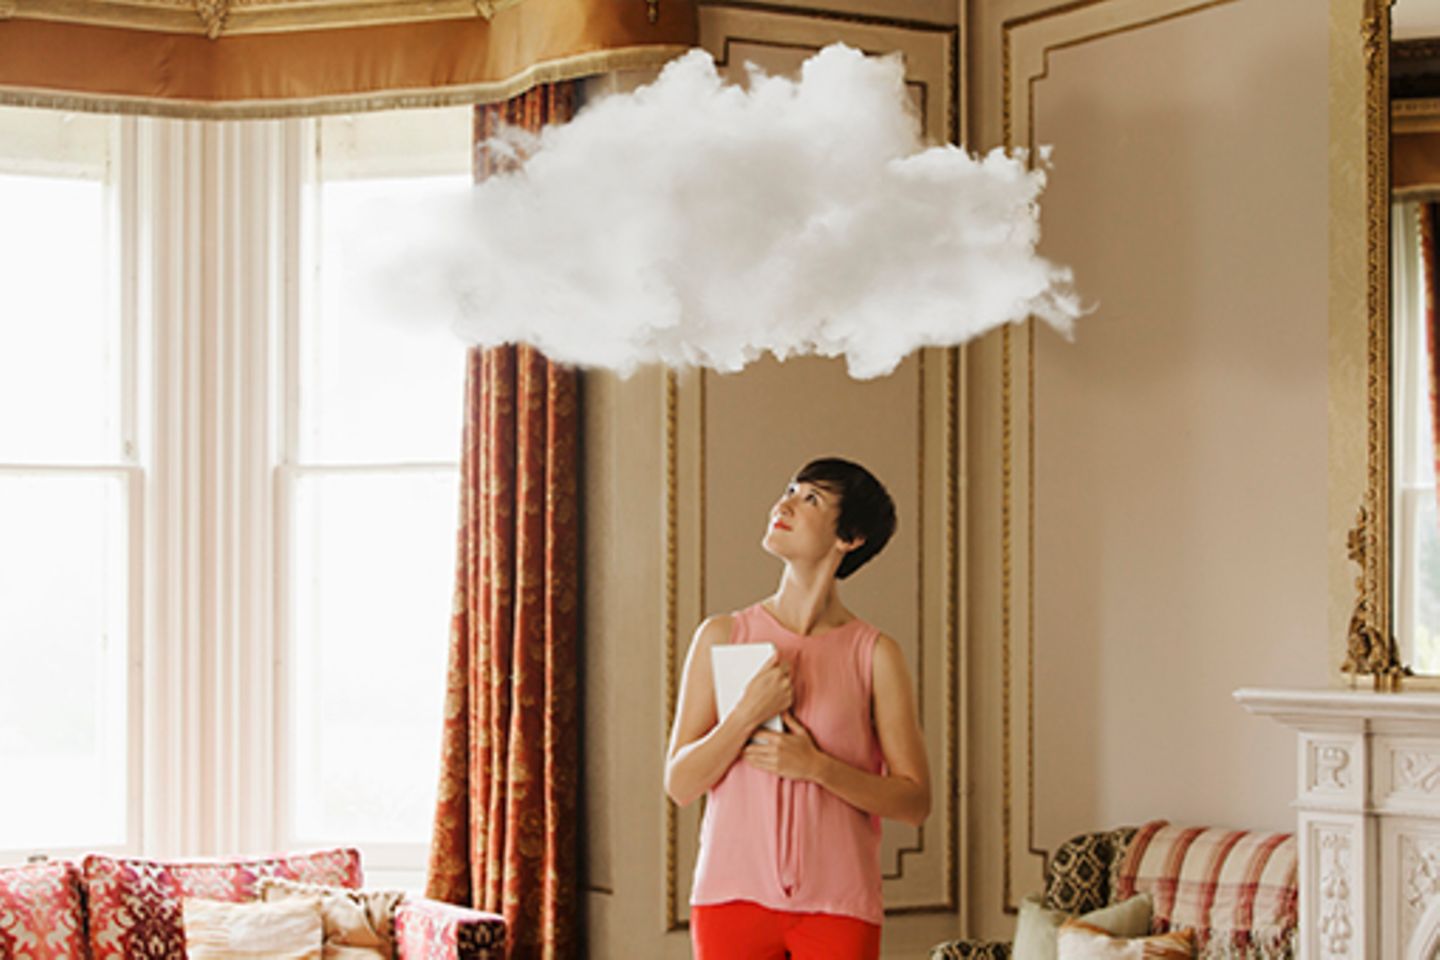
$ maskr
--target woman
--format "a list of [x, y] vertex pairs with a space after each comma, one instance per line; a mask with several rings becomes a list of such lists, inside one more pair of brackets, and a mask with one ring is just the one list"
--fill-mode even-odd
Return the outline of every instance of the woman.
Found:
[[[708, 793], [691, 903], [692, 939], [696, 960], [872, 960], [878, 956], [882, 915], [878, 819], [885, 816], [918, 826], [930, 811], [929, 772], [908, 673], [898, 644], [843, 607], [835, 583], [850, 576], [883, 548], [895, 528], [894, 503], [878, 480], [860, 465], [838, 459], [819, 459], [804, 466], [772, 508], [762, 547], [785, 563], [776, 593], [734, 614], [710, 617], [697, 628], [686, 663], [667, 758], [666, 791], [682, 807]], [[750, 682], [736, 707], [718, 722], [712, 679], [711, 648], [717, 644], [773, 642], [777, 653]], [[779, 734], [759, 727], [779, 713], [785, 730]]]

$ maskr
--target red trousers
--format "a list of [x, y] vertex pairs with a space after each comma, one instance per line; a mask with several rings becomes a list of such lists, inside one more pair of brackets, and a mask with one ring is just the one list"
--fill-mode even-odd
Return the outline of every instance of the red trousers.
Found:
[[796, 913], [774, 910], [747, 901], [733, 901], [728, 903], [692, 907], [690, 922], [694, 960], [856, 960], [878, 960], [882, 929], [878, 926], [852, 917], [819, 913]]

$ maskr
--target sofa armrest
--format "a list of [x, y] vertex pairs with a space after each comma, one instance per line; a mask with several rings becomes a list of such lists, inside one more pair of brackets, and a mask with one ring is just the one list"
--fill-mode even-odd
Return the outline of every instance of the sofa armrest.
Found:
[[503, 960], [506, 929], [504, 919], [499, 915], [432, 900], [407, 898], [397, 908], [395, 916], [395, 936], [398, 960]]
[[1004, 941], [996, 941], [965, 939], [938, 944], [931, 949], [930, 960], [1009, 960], [1012, 943]]

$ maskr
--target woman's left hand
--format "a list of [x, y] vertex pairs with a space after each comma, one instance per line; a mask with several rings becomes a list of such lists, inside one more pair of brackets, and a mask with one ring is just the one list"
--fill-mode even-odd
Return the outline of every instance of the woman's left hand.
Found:
[[826, 755], [816, 745], [811, 734], [789, 710], [780, 715], [787, 732], [779, 733], [765, 729], [757, 730], [743, 752], [743, 758], [751, 766], [786, 779], [816, 780]]

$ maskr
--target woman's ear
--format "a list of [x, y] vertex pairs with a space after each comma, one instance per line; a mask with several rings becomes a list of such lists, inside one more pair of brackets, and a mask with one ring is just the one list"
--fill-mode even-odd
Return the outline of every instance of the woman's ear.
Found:
[[861, 547], [865, 542], [864, 536], [858, 536], [853, 539], [849, 540], [838, 538], [843, 552], [847, 554]]

